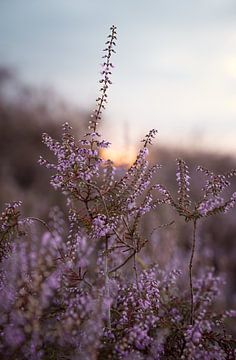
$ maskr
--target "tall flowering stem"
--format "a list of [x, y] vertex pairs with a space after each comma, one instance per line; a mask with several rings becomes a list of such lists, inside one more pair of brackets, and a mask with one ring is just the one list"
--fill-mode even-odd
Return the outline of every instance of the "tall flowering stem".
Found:
[[[114, 67], [111, 60], [112, 53], [115, 53], [114, 47], [116, 46], [115, 40], [117, 40], [116, 34], [117, 36], [116, 28], [113, 24], [110, 29], [111, 33], [108, 35], [108, 39], [105, 45], [107, 46], [104, 49], [105, 54], [103, 57], [104, 61], [102, 65], [102, 69], [101, 73], [103, 78], [99, 82], [103, 85], [100, 89], [101, 94], [96, 100], [97, 104], [96, 108], [91, 116], [92, 120], [90, 121], [89, 130], [90, 130], [89, 134], [92, 138], [91, 145], [91, 151], [93, 151], [93, 146], [97, 143], [94, 137], [100, 136], [96, 132], [98, 123], [101, 119], [102, 111], [105, 110], [105, 105], [107, 102], [107, 92], [108, 88], [112, 83], [110, 79], [110, 75], [112, 74], [111, 69]], [[105, 251], [104, 255], [105, 259], [104, 269], [105, 277], [105, 295], [107, 298], [108, 306], [107, 319], [107, 323], [109, 330], [111, 327], [111, 313], [109, 301], [110, 301], [109, 278], [108, 260], [109, 244], [109, 236], [106, 235], [105, 240]], [[104, 207], [105, 212], [107, 217], [109, 217], [106, 204], [100, 190], [99, 189], [99, 194]], [[88, 185], [88, 197], [90, 194], [90, 185]]]
[[[98, 123], [101, 119], [102, 111], [105, 110], [105, 105], [107, 102], [107, 92], [108, 88], [112, 83], [110, 79], [110, 75], [112, 74], [111, 69], [114, 67], [111, 60], [112, 53], [115, 53], [114, 47], [116, 46], [115, 40], [117, 40], [116, 26], [112, 25], [110, 29], [111, 33], [108, 35], [108, 39], [105, 45], [107, 46], [104, 49], [105, 54], [103, 57], [104, 61], [102, 65], [102, 72], [101, 70], [102, 77], [99, 82], [102, 86], [100, 89], [101, 95], [96, 99], [97, 105], [91, 116], [91, 120], [89, 126], [89, 131], [88, 135], [92, 138], [90, 143], [91, 153], [93, 154], [94, 147], [97, 143], [96, 137], [97, 139], [100, 135], [96, 132]], [[108, 302], [107, 323], [109, 330], [111, 327], [111, 314], [110, 305], [109, 274], [108, 263], [109, 241], [109, 237], [110, 236], [106, 235], [105, 240], [105, 251], [104, 255], [105, 259], [104, 269], [105, 277], [105, 291], [106, 301]], [[109, 216], [106, 204], [101, 192], [100, 189], [96, 189], [98, 192], [104, 207], [107, 218], [109, 218]], [[88, 200], [90, 200], [91, 187], [89, 182], [88, 184], [88, 191], [86, 204], [88, 209]], [[91, 163], [91, 158], [89, 158], [89, 166]]]

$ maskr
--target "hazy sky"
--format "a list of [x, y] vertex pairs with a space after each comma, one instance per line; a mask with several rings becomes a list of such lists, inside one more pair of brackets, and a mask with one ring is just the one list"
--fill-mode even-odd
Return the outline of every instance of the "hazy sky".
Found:
[[95, 0], [0, 0], [0, 56], [2, 64], [9, 64], [17, 68], [22, 79], [37, 85], [49, 85], [82, 108], [92, 108], [97, 95], [101, 52], [110, 25], [115, 24], [118, 28], [118, 39], [117, 54], [114, 58], [115, 67], [109, 105], [106, 114], [107, 127], [106, 134], [116, 146], [124, 141], [124, 128], [128, 129], [125, 134], [133, 141], [154, 126], [158, 129], [160, 143], [172, 141], [183, 144], [188, 142], [194, 145], [208, 146], [236, 152], [236, 0], [121, 0], [117, 1]]

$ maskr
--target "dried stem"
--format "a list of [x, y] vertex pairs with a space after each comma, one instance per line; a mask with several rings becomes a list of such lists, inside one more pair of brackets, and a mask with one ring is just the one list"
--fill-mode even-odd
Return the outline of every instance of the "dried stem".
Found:
[[193, 224], [193, 231], [192, 246], [190, 259], [189, 264], [189, 273], [190, 291], [191, 300], [190, 317], [190, 324], [193, 325], [194, 321], [194, 306], [193, 291], [192, 274], [193, 260], [195, 251], [196, 233], [196, 229], [197, 221], [198, 220], [194, 219]]

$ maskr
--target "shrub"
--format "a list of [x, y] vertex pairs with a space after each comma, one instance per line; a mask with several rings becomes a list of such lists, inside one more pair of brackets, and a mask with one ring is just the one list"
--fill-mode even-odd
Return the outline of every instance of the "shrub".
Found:
[[[221, 193], [225, 188], [230, 186], [229, 179], [235, 175], [235, 171], [222, 175], [217, 175], [206, 169], [198, 167], [207, 177], [202, 199], [192, 205], [189, 195], [189, 175], [186, 163], [182, 160], [177, 160], [177, 172], [178, 194], [176, 200], [165, 186], [154, 182], [154, 176], [160, 168], [159, 164], [148, 166], [148, 152], [157, 131], [153, 128], [142, 141], [143, 145], [134, 163], [118, 180], [114, 176], [116, 169], [112, 161], [102, 159], [101, 149], [110, 146], [96, 130], [106, 104], [112, 66], [111, 59], [116, 39], [116, 27], [112, 26], [106, 43], [101, 83], [100, 95], [97, 99], [97, 106], [92, 115], [87, 133], [77, 141], [68, 123], [63, 124], [61, 141], [55, 140], [47, 134], [43, 134], [43, 141], [54, 154], [55, 162], [50, 162], [41, 157], [40, 164], [52, 170], [51, 185], [65, 195], [67, 200], [69, 229], [67, 230], [62, 215], [58, 209], [51, 210], [49, 223], [34, 217], [23, 218], [19, 212], [20, 202], [8, 204], [0, 219], [1, 241], [1, 257], [0, 350], [1, 355], [13, 359], [209, 359], [235, 359], [235, 343], [224, 327], [225, 318], [235, 316], [234, 311], [217, 311], [214, 300], [219, 297], [222, 279], [214, 275], [214, 270], [206, 268], [200, 272], [193, 268], [197, 225], [201, 218], [227, 211], [235, 205], [236, 198], [235, 193], [228, 200], [224, 200]], [[189, 287], [183, 274], [169, 262], [164, 268], [144, 261], [142, 251], [150, 240], [142, 237], [142, 219], [161, 205], [171, 206], [187, 221], [193, 223], [192, 248], [188, 267]]]

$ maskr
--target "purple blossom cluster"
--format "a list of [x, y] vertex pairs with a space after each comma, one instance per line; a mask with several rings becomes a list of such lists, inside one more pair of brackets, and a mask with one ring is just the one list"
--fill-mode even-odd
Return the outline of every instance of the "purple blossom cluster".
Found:
[[[112, 26], [104, 51], [100, 94], [89, 124], [88, 132], [77, 141], [68, 123], [63, 124], [61, 141], [43, 133], [43, 141], [56, 158], [54, 163], [40, 157], [39, 163], [53, 171], [51, 182], [53, 188], [61, 191], [67, 199], [68, 213], [64, 216], [57, 207], [50, 211], [49, 222], [33, 217], [23, 218], [19, 211], [20, 202], [8, 203], [0, 218], [0, 357], [14, 360], [41, 360], [72, 359], [95, 360], [112, 359], [116, 360], [141, 359], [155, 360], [160, 359], [235, 359], [235, 344], [226, 327], [227, 319], [236, 315], [233, 311], [218, 311], [215, 302], [221, 292], [222, 280], [212, 270], [203, 267], [201, 275], [193, 266], [197, 223], [203, 218], [221, 212], [226, 212], [236, 204], [235, 192], [226, 202], [221, 193], [230, 186], [229, 179], [235, 175], [234, 171], [224, 175], [217, 175], [199, 166], [199, 170], [207, 176], [202, 199], [195, 204], [190, 197], [190, 177], [187, 164], [182, 160], [177, 160], [177, 177], [178, 192], [175, 198], [164, 185], [156, 183], [155, 176], [161, 166], [157, 164], [150, 165], [148, 161], [149, 149], [157, 132], [153, 128], [142, 141], [142, 146], [133, 165], [118, 178], [113, 162], [102, 158], [101, 149], [110, 145], [107, 141], [102, 140], [97, 128], [106, 104], [112, 66], [111, 59], [116, 41], [116, 27]], [[151, 235], [147, 239], [142, 232], [143, 218], [163, 204], [171, 205], [180, 216], [193, 223], [193, 236], [188, 273], [173, 269], [173, 264], [168, 263], [162, 268], [143, 256], [143, 249], [151, 245]], [[190, 286], [185, 286], [188, 275]]]
[[236, 175], [235, 171], [232, 171], [226, 174], [219, 174], [217, 175], [201, 166], [197, 166], [197, 171], [203, 173], [207, 178], [205, 185], [202, 189], [203, 194], [201, 199], [199, 201], [192, 204], [189, 193], [190, 191], [190, 177], [188, 167], [184, 160], [180, 159], [177, 159], [177, 169], [176, 176], [178, 187], [178, 197], [176, 201], [168, 189], [163, 185], [158, 184], [156, 188], [162, 196], [163, 202], [172, 206], [177, 211], [180, 216], [184, 216], [186, 221], [196, 221], [203, 217], [220, 213], [225, 213], [235, 206], [236, 202], [236, 193], [234, 192], [231, 197], [226, 201], [222, 195], [222, 192], [231, 185], [229, 179]]
[[[214, 300], [220, 291], [222, 280], [214, 276], [212, 271], [208, 270], [208, 275], [200, 277], [194, 282], [197, 290], [197, 315], [194, 325], [188, 325], [186, 312], [187, 298], [186, 291], [180, 292], [178, 282], [181, 277], [181, 273], [177, 271], [163, 271], [157, 265], [144, 271], [140, 275], [138, 289], [135, 283], [120, 286], [116, 299], [111, 310], [114, 315], [113, 332], [107, 333], [103, 350], [109, 345], [113, 349], [112, 358], [117, 359], [163, 359], [175, 357], [182, 359], [213, 359], [218, 354], [216, 359], [234, 359], [234, 350], [223, 346], [221, 331], [223, 326], [226, 313], [211, 313]], [[235, 316], [234, 312], [226, 314], [230, 317]]]

